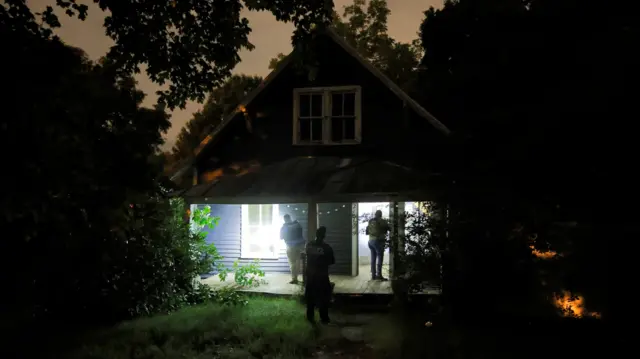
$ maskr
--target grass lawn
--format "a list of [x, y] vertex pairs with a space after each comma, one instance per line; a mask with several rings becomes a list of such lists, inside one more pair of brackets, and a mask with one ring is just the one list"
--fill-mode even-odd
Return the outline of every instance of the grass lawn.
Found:
[[316, 339], [313, 329], [304, 319], [304, 308], [294, 300], [255, 297], [245, 306], [230, 307], [213, 304], [188, 308], [172, 314], [130, 321], [90, 337], [83, 346], [73, 352], [69, 358], [86, 359], [117, 359], [196, 358], [240, 358], [244, 359], [257, 358], [302, 358], [310, 356], [316, 345]]

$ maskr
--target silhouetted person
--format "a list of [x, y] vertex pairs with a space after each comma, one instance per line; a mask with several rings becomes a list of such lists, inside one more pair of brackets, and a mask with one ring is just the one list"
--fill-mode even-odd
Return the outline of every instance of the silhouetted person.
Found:
[[389, 226], [386, 220], [382, 218], [382, 211], [377, 210], [373, 218], [370, 220], [366, 229], [366, 233], [369, 237], [368, 245], [371, 252], [371, 270], [372, 280], [388, 280], [382, 276], [382, 270], [387, 232], [389, 231]]
[[328, 270], [330, 265], [335, 263], [333, 249], [324, 241], [327, 229], [323, 226], [316, 230], [316, 237], [314, 241], [307, 244], [305, 252], [306, 254], [306, 271], [305, 294], [307, 309], [307, 320], [311, 322], [315, 322], [315, 308], [318, 308], [320, 316], [321, 322], [326, 324], [330, 322], [328, 314], [328, 309], [331, 298], [332, 287], [330, 282]]
[[289, 283], [294, 284], [298, 284], [298, 276], [301, 270], [301, 264], [300, 255], [304, 249], [305, 242], [302, 234], [303, 230], [301, 226], [297, 220], [292, 220], [290, 214], [284, 214], [284, 223], [280, 231], [280, 238], [284, 240], [287, 247], [287, 255], [290, 266], [292, 281]]

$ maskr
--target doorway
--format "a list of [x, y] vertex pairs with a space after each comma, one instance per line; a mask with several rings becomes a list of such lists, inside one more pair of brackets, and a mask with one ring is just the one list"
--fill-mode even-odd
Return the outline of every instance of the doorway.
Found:
[[[370, 250], [368, 246], [369, 236], [365, 233], [368, 222], [367, 218], [372, 218], [377, 210], [382, 210], [382, 217], [388, 221], [390, 217], [390, 202], [371, 202], [369, 203], [358, 203], [358, 244], [359, 276], [370, 278], [371, 274], [371, 269]], [[389, 251], [387, 247], [385, 250], [382, 273], [384, 277], [389, 277]]]

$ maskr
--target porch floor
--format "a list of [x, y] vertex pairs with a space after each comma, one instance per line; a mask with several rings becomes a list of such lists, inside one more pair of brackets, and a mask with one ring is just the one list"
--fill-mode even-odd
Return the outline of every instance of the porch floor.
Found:
[[[391, 281], [382, 282], [370, 280], [369, 265], [360, 265], [358, 276], [336, 275], [331, 275], [330, 280], [335, 283], [334, 294], [359, 294], [392, 295]], [[247, 292], [286, 295], [302, 294], [303, 286], [289, 284], [291, 277], [289, 273], [266, 273], [264, 279], [267, 284], [262, 284], [256, 287], [238, 289]], [[217, 275], [212, 276], [201, 281], [215, 288], [231, 285], [235, 285], [233, 277], [231, 273], [225, 282], [221, 282]], [[436, 288], [426, 290], [423, 294], [439, 294], [439, 290]], [[383, 275], [387, 275], [388, 271], [383, 269]]]

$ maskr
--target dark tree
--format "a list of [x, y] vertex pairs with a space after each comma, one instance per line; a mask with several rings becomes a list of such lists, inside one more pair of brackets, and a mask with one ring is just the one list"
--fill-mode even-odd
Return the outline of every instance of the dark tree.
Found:
[[[187, 100], [203, 101], [208, 92], [223, 83], [240, 60], [238, 50], [254, 48], [247, 38], [251, 30], [247, 18], [241, 17], [240, 12], [244, 7], [257, 11], [271, 11], [279, 21], [293, 22], [296, 27], [292, 40], [294, 44], [305, 43], [313, 26], [327, 24], [330, 20], [334, 2], [323, 0], [234, 0], [230, 1], [196, 0], [167, 1], [145, 0], [124, 1], [114, 0], [93, 0], [104, 11], [109, 12], [104, 21], [105, 33], [116, 42], [107, 55], [121, 76], [140, 72], [140, 65], [147, 64], [146, 74], [157, 84], [169, 83], [169, 91], [160, 91], [160, 101], [166, 103], [171, 109], [184, 106]], [[25, 0], [7, 0], [0, 10], [0, 20], [14, 27], [48, 38], [52, 35], [51, 29], [61, 26], [51, 5], [41, 14], [34, 15], [28, 7]], [[55, 4], [69, 16], [76, 16], [83, 20], [88, 16], [98, 16], [102, 14], [87, 14], [88, 7], [73, 0], [56, 0]]]
[[[638, 80], [638, 53], [633, 49], [639, 38], [638, 23], [631, 20], [629, 3], [607, 6], [578, 1], [461, 0], [446, 1], [442, 9], [429, 9], [421, 29], [421, 38], [425, 53], [421, 78], [422, 102], [457, 133], [449, 171], [452, 188], [450, 192], [452, 205], [459, 206], [454, 212], [470, 231], [461, 236], [494, 238], [492, 243], [506, 250], [508, 233], [520, 223], [524, 225], [525, 239], [544, 249], [552, 248], [563, 254], [562, 263], [555, 268], [555, 275], [567, 289], [583, 294], [593, 310], [605, 312], [612, 308], [606, 304], [607, 285], [613, 284], [609, 266], [617, 247], [628, 237], [635, 211], [622, 210], [635, 192], [635, 172], [629, 165], [634, 146], [629, 117], [633, 96], [626, 83]], [[567, 231], [570, 220], [578, 223], [575, 230]], [[512, 252], [506, 251], [507, 258], [518, 258]], [[556, 226], [563, 221], [564, 235]]]

